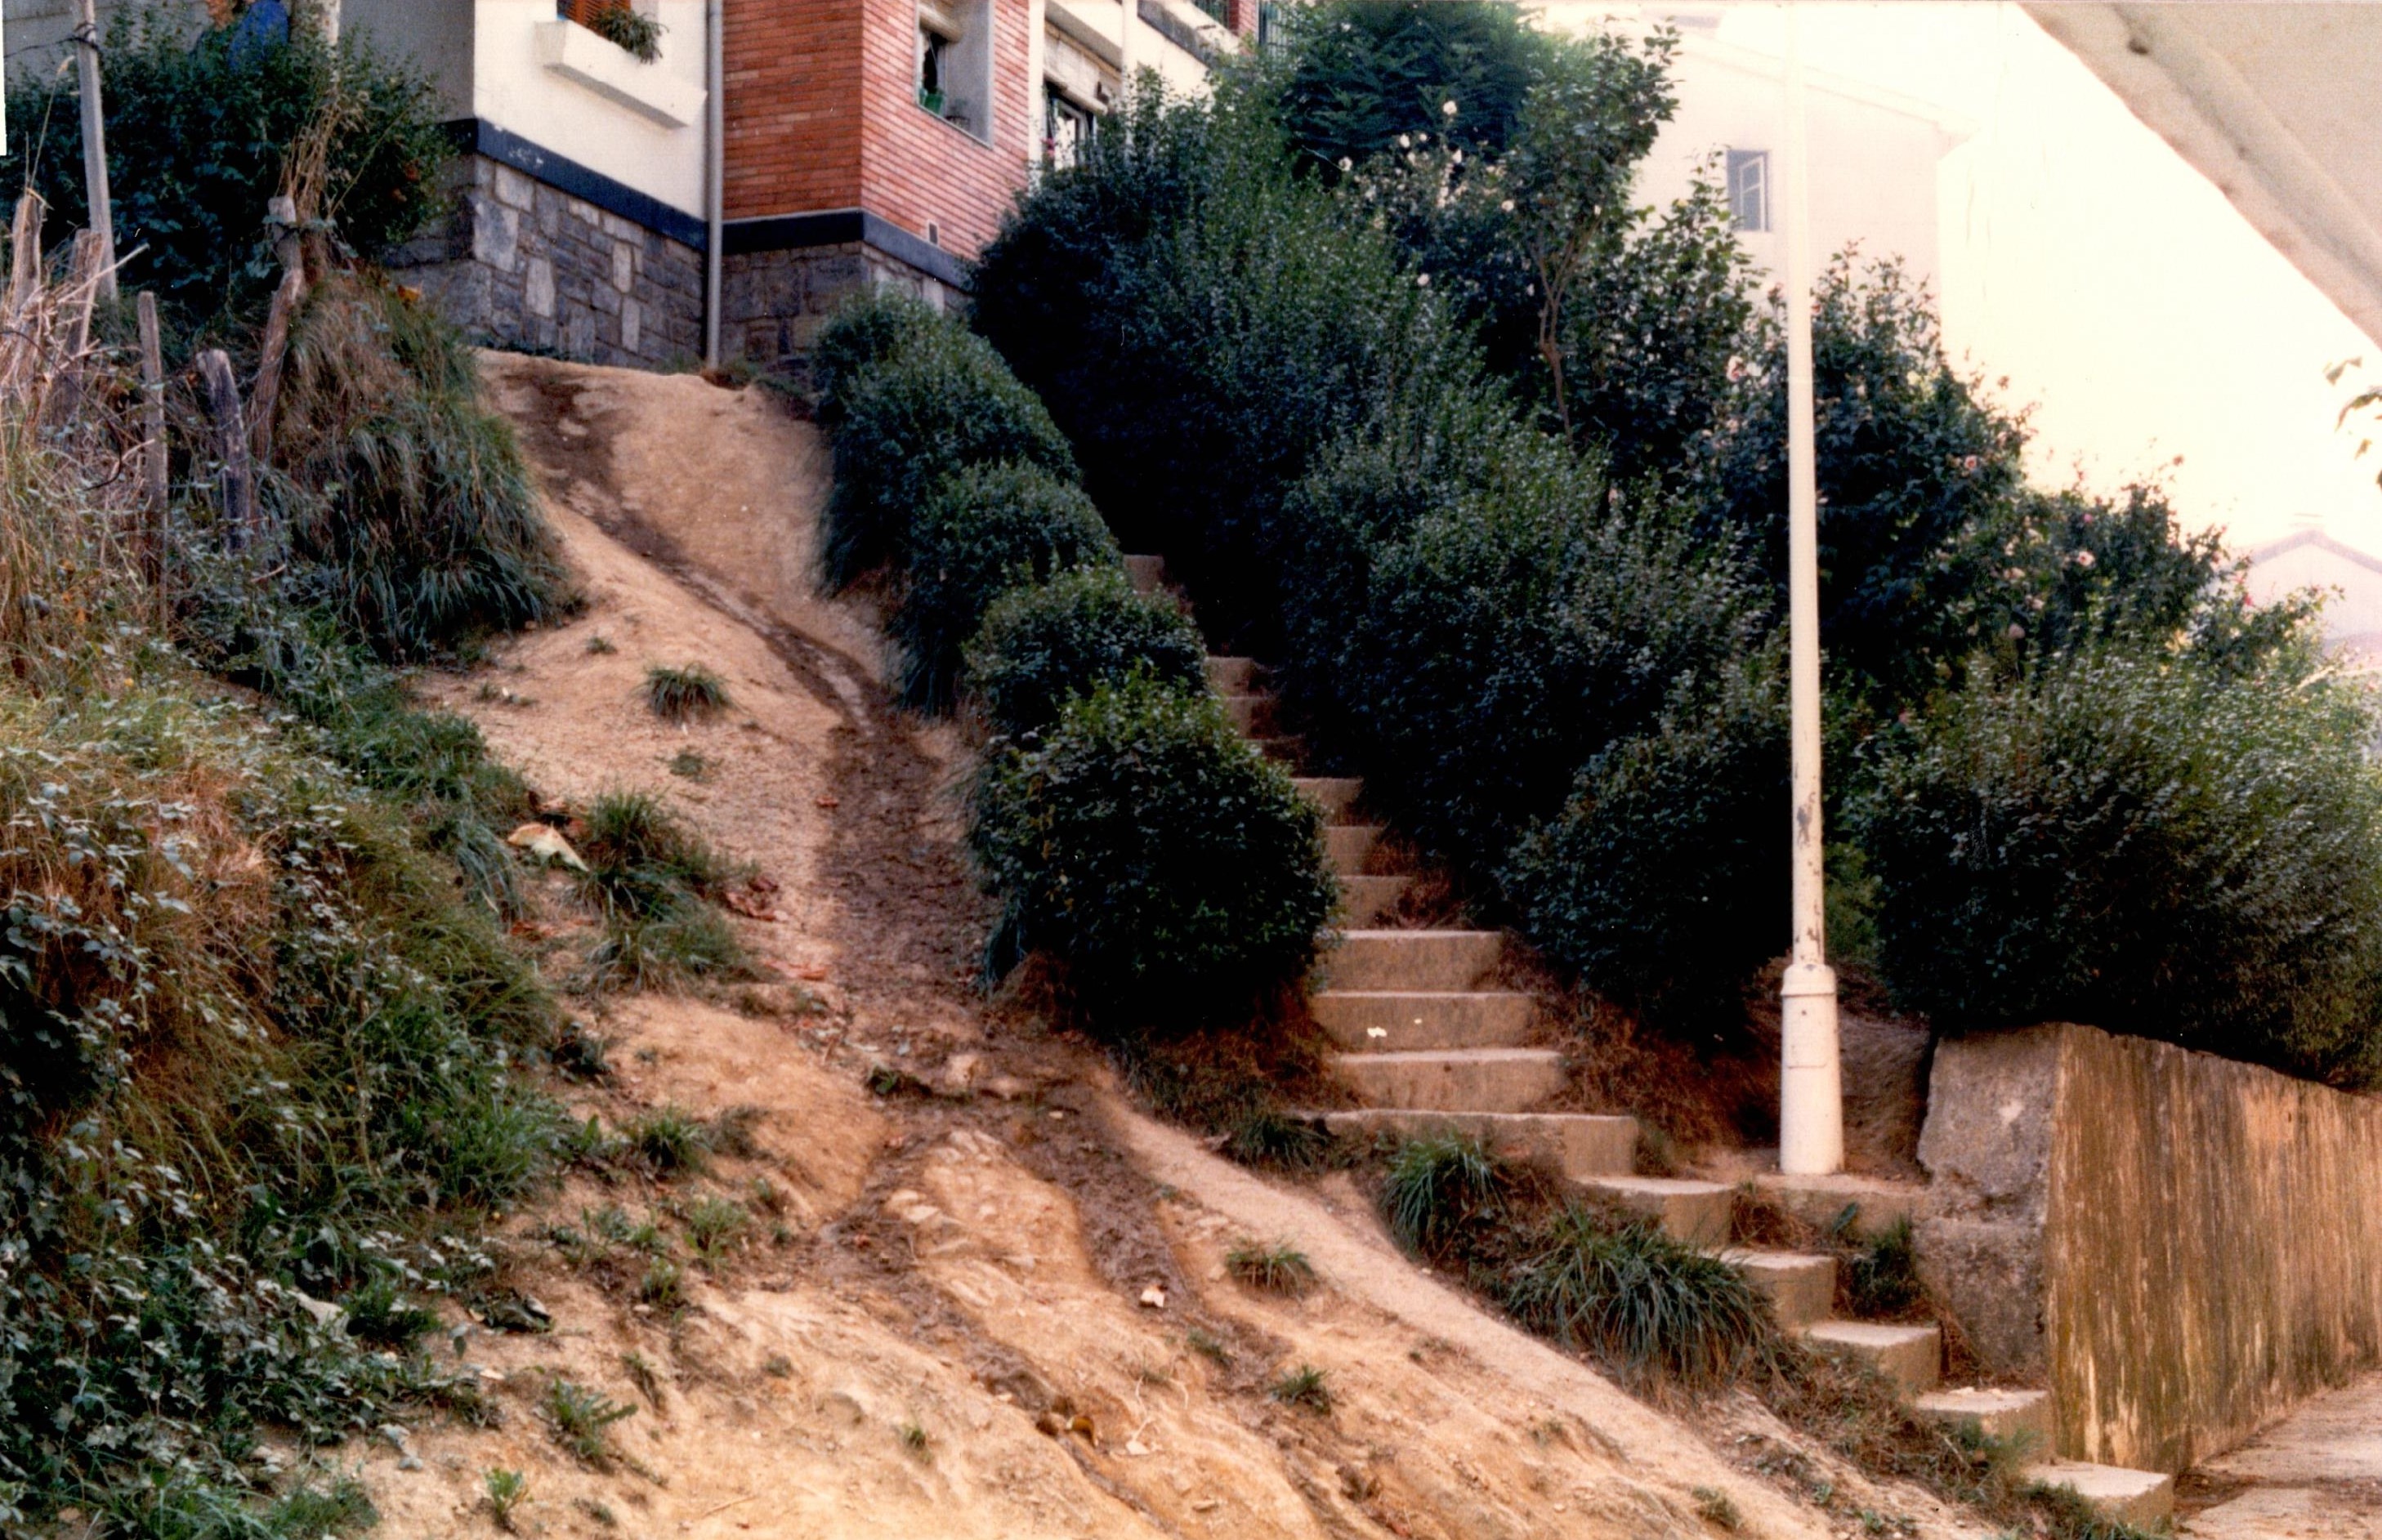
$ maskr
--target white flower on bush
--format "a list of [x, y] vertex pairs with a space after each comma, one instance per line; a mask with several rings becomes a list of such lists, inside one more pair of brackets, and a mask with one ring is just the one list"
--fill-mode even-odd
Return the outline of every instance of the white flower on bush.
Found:
[[2072, 559], [2077, 566], [2082, 568], [2089, 569], [2095, 565], [2096, 557], [2091, 550], [2079, 550], [2074, 555]]
[[1399, 146], [1403, 149], [1412, 149], [1413, 141], [1411, 136], [1405, 134], [1400, 134], [1398, 141]]
[[1427, 273], [1418, 274], [1417, 279], [1418, 287], [1428, 287], [1430, 281], [1430, 275]]
[[1442, 103], [1441, 111], [1445, 117], [1454, 118], [1457, 114], [1457, 104], [1452, 98]]

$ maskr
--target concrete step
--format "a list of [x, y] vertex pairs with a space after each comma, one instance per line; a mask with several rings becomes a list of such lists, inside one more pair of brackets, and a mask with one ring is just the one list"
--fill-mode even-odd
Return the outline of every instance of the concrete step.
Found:
[[2071, 1488], [2105, 1518], [2145, 1529], [2155, 1529], [2173, 1516], [2175, 1501], [2174, 1478], [2167, 1473], [2068, 1461], [2052, 1461], [2024, 1467], [2023, 1475], [2044, 1485]]
[[1471, 1135], [1509, 1158], [1546, 1166], [1573, 1179], [1629, 1172], [1634, 1163], [1638, 1129], [1635, 1118], [1619, 1116], [1559, 1113], [1498, 1113], [1369, 1108], [1324, 1113], [1325, 1123], [1336, 1133], [1364, 1139], [1384, 1131], [1410, 1138], [1431, 1132], [1455, 1131]]
[[1718, 1247], [1726, 1241], [1730, 1228], [1732, 1189], [1725, 1183], [1621, 1174], [1590, 1178], [1578, 1184], [1591, 1194], [1613, 1201], [1656, 1222], [1672, 1238], [1695, 1246]]
[[1252, 736], [1250, 739], [1265, 756], [1283, 764], [1295, 767], [1303, 763], [1306, 753], [1306, 739], [1300, 735]]
[[1896, 1181], [1845, 1174], [1820, 1176], [1788, 1176], [1771, 1171], [1754, 1179], [1761, 1192], [1806, 1223], [1823, 1230], [1830, 1228], [1848, 1206], [1856, 1210], [1852, 1229], [1857, 1234], [1873, 1234], [1904, 1218], [1915, 1218], [1925, 1209], [1928, 1190], [1923, 1183]]
[[1339, 878], [1342, 898], [1341, 923], [1358, 928], [1369, 926], [1393, 911], [1414, 879], [1408, 875], [1343, 875]]
[[1379, 825], [1347, 824], [1328, 825], [1325, 831], [1326, 852], [1333, 873], [1344, 875], [1365, 874], [1376, 846], [1383, 831]]
[[1560, 1091], [1565, 1082], [1560, 1054], [1551, 1049], [1499, 1048], [1349, 1054], [1332, 1055], [1332, 1071], [1365, 1102], [1376, 1107], [1443, 1111], [1523, 1112]]
[[1221, 693], [1220, 700], [1235, 729], [1244, 736], [1262, 741], [1275, 735], [1276, 703], [1272, 695], [1257, 693]]
[[1871, 1365], [1897, 1384], [1906, 1397], [1915, 1397], [1935, 1388], [1941, 1376], [1942, 1352], [1940, 1328], [1934, 1325], [1918, 1326], [1831, 1320], [1808, 1325], [1799, 1333], [1812, 1349]]
[[1836, 1261], [1832, 1255], [1779, 1251], [1731, 1249], [1723, 1251], [1720, 1256], [1771, 1299], [1780, 1326], [1789, 1329], [1825, 1320], [1834, 1313]]
[[1167, 586], [1168, 579], [1165, 559], [1160, 555], [1125, 555], [1123, 559], [1129, 581], [1136, 592], [1146, 594], [1159, 593]]
[[2050, 1395], [2044, 1390], [1971, 1387], [1934, 1391], [1916, 1398], [1912, 1410], [1922, 1417], [1951, 1426], [1972, 1424], [1987, 1436], [2004, 1440], [2022, 1436], [2030, 1440], [2028, 1453], [2039, 1455], [2054, 1448], [2053, 1406]]
[[1470, 990], [1493, 973], [1504, 958], [1504, 935], [1493, 931], [1357, 929], [1344, 931], [1322, 962], [1331, 987], [1359, 991], [1392, 990]]
[[1530, 996], [1511, 992], [1397, 992], [1329, 989], [1313, 995], [1309, 1005], [1316, 1021], [1341, 1049], [1351, 1052], [1396, 1052], [1435, 1049], [1511, 1047], [1525, 1043], [1534, 1020], [1535, 1003]]
[[1335, 825], [1348, 820], [1352, 806], [1361, 794], [1363, 781], [1355, 777], [1297, 777], [1293, 781], [1297, 789], [1322, 809], [1327, 825]]
[[1258, 694], [1261, 666], [1252, 657], [1230, 655], [1209, 655], [1206, 661], [1207, 678], [1210, 689], [1222, 696]]

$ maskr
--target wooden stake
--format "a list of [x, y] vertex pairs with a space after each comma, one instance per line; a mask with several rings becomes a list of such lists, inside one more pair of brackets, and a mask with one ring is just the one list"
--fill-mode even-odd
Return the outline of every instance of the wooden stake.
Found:
[[136, 304], [140, 337], [143, 399], [141, 414], [144, 442], [144, 478], [147, 507], [157, 523], [162, 554], [162, 530], [169, 498], [167, 442], [166, 427], [165, 385], [159, 322], [153, 293], [145, 289], [139, 294]]
[[40, 280], [42, 253], [40, 240], [45, 204], [37, 194], [29, 189], [18, 199], [11, 229], [11, 271], [6, 300], [6, 312], [13, 317], [31, 300]]
[[93, 0], [80, 0], [80, 20], [77, 31], [80, 118], [90, 229], [100, 238], [102, 268], [99, 298], [112, 304], [118, 295], [115, 275], [116, 256], [104, 133], [104, 122], [98, 30]]
[[297, 305], [302, 300], [305, 286], [302, 265], [287, 269], [272, 301], [263, 340], [260, 371], [251, 397], [250, 416], [255, 459], [260, 466], [270, 462], [276, 404], [279, 382], [286, 358], [289, 326]]
[[235, 550], [244, 548], [253, 530], [256, 514], [253, 473], [239, 394], [229, 359], [222, 349], [203, 350], [196, 361], [204, 385], [214, 433], [215, 450], [219, 461], [219, 504], [225, 522], [227, 545]]

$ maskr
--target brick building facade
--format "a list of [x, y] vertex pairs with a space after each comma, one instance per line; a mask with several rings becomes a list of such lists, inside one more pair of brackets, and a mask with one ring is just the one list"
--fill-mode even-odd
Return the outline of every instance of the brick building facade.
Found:
[[898, 284], [941, 304], [965, 289], [968, 265], [1041, 165], [1065, 156], [1146, 69], [1177, 91], [1203, 90], [1209, 63], [1258, 32], [1259, 0], [719, 0], [718, 80], [712, 79], [706, 0], [629, 0], [663, 28], [658, 57], [641, 61], [579, 24], [559, 0], [338, 0], [341, 25], [418, 64], [440, 90], [462, 153], [453, 217], [396, 255], [396, 263], [460, 324], [496, 342], [635, 366], [672, 367], [703, 356], [712, 96], [718, 91], [720, 361], [798, 369], [827, 313], [856, 287]]

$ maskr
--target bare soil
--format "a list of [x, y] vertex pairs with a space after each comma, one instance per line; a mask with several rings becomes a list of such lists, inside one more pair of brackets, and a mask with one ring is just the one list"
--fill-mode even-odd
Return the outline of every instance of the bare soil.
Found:
[[[975, 982], [988, 913], [958, 847], [964, 744], [891, 708], [867, 604], [817, 597], [809, 567], [826, 459], [817, 434], [756, 390], [492, 354], [484, 362], [495, 400], [518, 424], [589, 603], [577, 618], [510, 641], [484, 669], [424, 682], [433, 698], [470, 715], [546, 799], [575, 804], [613, 787], [661, 794], [723, 851], [777, 882], [774, 917], [733, 922], [771, 983], [707, 998], [649, 995], [580, 1002], [610, 1047], [611, 1078], [568, 1093], [578, 1114], [616, 1127], [666, 1106], [708, 1118], [747, 1107], [748, 1133], [698, 1172], [584, 1171], [503, 1227], [508, 1287], [536, 1301], [552, 1329], [522, 1333], [456, 1316], [456, 1354], [486, 1388], [490, 1425], [442, 1420], [351, 1446], [391, 1536], [493, 1534], [487, 1472], [527, 1477], [513, 1529], [540, 1535], [1029, 1536], [1668, 1536], [1978, 1533], [1915, 1490], [1880, 1488], [1794, 1441], [1742, 1397], [1679, 1417], [1636, 1402], [1580, 1362], [1504, 1326], [1397, 1253], [1345, 1177], [1303, 1188], [1259, 1179], [1127, 1106], [1104, 1059], [1013, 997], [988, 1002]], [[645, 668], [696, 662], [726, 678], [733, 705], [709, 723], [665, 725], [642, 703]], [[1222, 1253], [1242, 1240], [1289, 1242], [1312, 1259], [1320, 1281], [1296, 1298], [1252, 1292], [1229, 1277]], [[549, 1414], [558, 1379], [631, 1409], [582, 1455], [565, 1448]], [[684, 1272], [673, 1298], [634, 1248], [594, 1242], [608, 1212], [656, 1220]], [[691, 1254], [689, 1222], [704, 1198], [743, 1204], [750, 1221], [706, 1262]], [[1321, 1370], [1329, 1412], [1278, 1401], [1271, 1388], [1302, 1365]], [[549, 915], [552, 972], [567, 976], [579, 933]]]

